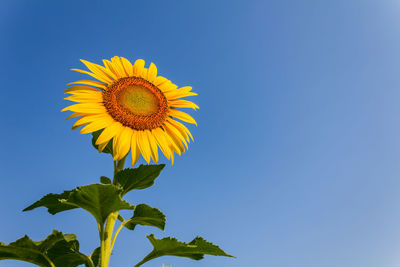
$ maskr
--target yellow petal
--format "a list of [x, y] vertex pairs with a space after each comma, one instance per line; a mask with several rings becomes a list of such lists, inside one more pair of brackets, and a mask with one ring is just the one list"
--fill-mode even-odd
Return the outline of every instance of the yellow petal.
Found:
[[170, 130], [173, 134], [180, 139], [185, 146], [187, 150], [188, 149], [188, 145], [185, 137], [181, 132], [168, 121], [167, 120], [164, 124], [164, 126]]
[[183, 121], [197, 125], [196, 121], [188, 114], [179, 110], [174, 109], [170, 109], [169, 112], [169, 116], [171, 116], [179, 119]]
[[94, 78], [102, 82], [107, 84], [111, 84], [112, 82], [110, 78], [108, 78], [106, 79], [101, 76], [99, 76], [96, 74], [86, 71], [78, 69], [72, 69], [70, 70], [82, 73], [89, 75]]
[[164, 83], [170, 81], [166, 78], [161, 76], [157, 76], [154, 81], [154, 85], [159, 86], [163, 84]]
[[133, 131], [131, 128], [127, 127], [124, 126], [122, 130], [117, 137], [116, 148], [115, 148], [118, 152], [118, 156], [117, 160], [121, 160], [122, 158], [126, 156], [129, 151], [131, 147], [131, 142]]
[[181, 155], [182, 149], [181, 151], [181, 147], [182, 147], [184, 151], [184, 147], [182, 143], [180, 141], [178, 146], [176, 143], [167, 131], [167, 130], [164, 126], [164, 130], [166, 131], [163, 131], [166, 142], [167, 142], [171, 152], [171, 157], [173, 156], [174, 152], [178, 153], [178, 155]]
[[118, 75], [120, 78], [125, 77], [127, 77], [127, 74], [126, 74], [121, 62], [119, 58], [120, 57], [114, 56], [116, 57], [111, 58], [111, 61], [113, 65], [114, 69], [118, 74]]
[[142, 74], [139, 76], [147, 80], [148, 74], [148, 69], [147, 68], [143, 68]]
[[103, 63], [105, 66], [107, 73], [112, 76], [114, 80], [118, 80], [120, 78], [118, 73], [114, 68], [112, 63], [110, 62], [112, 61], [107, 60], [103, 60]]
[[155, 64], [151, 63], [149, 67], [147, 76], [147, 80], [152, 83], [153, 82], [157, 75], [157, 66], [156, 68]]
[[73, 130], [74, 130], [80, 127], [89, 123], [90, 122], [85, 121], [87, 122], [82, 121], [83, 118], [86, 118], [84, 117], [81, 118], [79, 119], [73, 124], [72, 129]]
[[102, 98], [103, 96], [103, 94], [99, 91], [97, 89], [97, 93], [96, 91], [82, 90], [78, 90], [67, 93], [73, 96], [82, 97], [93, 97]]
[[107, 114], [99, 114], [97, 115], [86, 115], [79, 119], [75, 122], [72, 128], [73, 130], [83, 125], [91, 123], [94, 121], [99, 120], [104, 120], [112, 118]]
[[84, 84], [94, 86], [98, 88], [105, 89], [106, 89], [106, 85], [102, 83], [96, 81], [88, 80], [81, 80], [74, 82], [73, 82], [66, 85], [79, 84]]
[[[171, 146], [172, 144], [171, 148], [173, 148], [180, 156], [181, 152], [185, 152], [185, 147], [182, 142], [182, 139], [179, 138], [168, 125], [165, 124], [164, 127], [167, 133], [167, 136], [170, 138]], [[177, 148], [179, 149], [176, 149]]]
[[78, 91], [79, 92], [97, 92], [101, 93], [102, 92], [97, 89], [92, 87], [79, 85], [77, 86], [72, 86], [64, 90], [64, 93], [67, 94], [71, 94]]
[[141, 59], [137, 59], [139, 60], [136, 60], [133, 66], [133, 75], [137, 77], [141, 77], [141, 75], [143, 71], [145, 63], [145, 61]]
[[154, 162], [157, 163], [158, 161], [158, 152], [157, 143], [155, 138], [152, 134], [150, 130], [145, 130], [145, 132], [147, 136], [150, 146], [151, 156], [152, 157]]
[[84, 103], [82, 104], [75, 104], [68, 107], [64, 108], [61, 112], [69, 110], [70, 111], [82, 113], [93, 114], [98, 114], [107, 112], [104, 106], [100, 103]]
[[174, 84], [170, 81], [169, 80], [159, 85], [158, 87], [164, 94], [168, 92], [169, 94], [173, 96], [175, 93], [173, 92], [177, 91], [178, 86]]
[[138, 131], [133, 131], [131, 139], [131, 152], [132, 162], [132, 166], [134, 166], [138, 160], [140, 156], [140, 150], [138, 146]]
[[107, 142], [99, 145], [98, 144], [98, 149], [99, 153], [101, 153], [107, 145], [109, 143]]
[[190, 92], [182, 92], [178, 89], [179, 90], [163, 91], [163, 92], [167, 99], [170, 100], [182, 98], [190, 96], [196, 96], [197, 94], [198, 93]]
[[106, 127], [112, 124], [114, 121], [111, 117], [107, 116], [100, 118], [93, 121], [89, 124], [81, 129], [80, 133], [83, 134], [85, 134], [97, 131]]
[[113, 123], [104, 129], [96, 141], [96, 145], [97, 145], [108, 142], [106, 143], [108, 143], [110, 139], [112, 139], [115, 135], [119, 133], [119, 131], [122, 127], [122, 124], [116, 121], [113, 122]]
[[[114, 81], [115, 81], [119, 78], [116, 75], [105, 66], [104, 67], [99, 65], [97, 65], [100, 70], [101, 68], [101, 72], [102, 71], [109, 77]], [[103, 63], [104, 65], [104, 61], [103, 59]]]
[[187, 93], [191, 91], [192, 89], [192, 87], [190, 86], [185, 86], [178, 89], [181, 93]]
[[172, 99], [170, 100], [175, 99], [182, 98], [191, 96], [195, 96], [199, 94], [192, 92], [187, 92], [189, 93], [185, 93], [170, 97], [169, 99]]
[[63, 99], [72, 101], [76, 102], [89, 103], [99, 103], [103, 102], [103, 98], [100, 94], [100, 96], [92, 95], [73, 95]]
[[171, 155], [171, 165], [175, 164], [174, 163], [174, 152], [172, 152]]
[[118, 62], [120, 68], [124, 74], [124, 77], [128, 77], [129, 75], [127, 71], [125, 69], [124, 64], [121, 57], [116, 57], [116, 61]]
[[167, 83], [162, 85], [164, 88], [165, 86], [164, 91], [168, 93], [167, 94], [169, 98], [169, 99], [185, 96], [197, 95], [196, 93], [192, 92], [191, 93], [192, 87], [188, 86], [182, 87], [178, 89], [176, 88], [178, 88], [175, 84], [171, 84], [173, 85]]
[[133, 67], [130, 61], [127, 59], [123, 57], [120, 57], [122, 64], [125, 70], [125, 71], [129, 77], [133, 76]]
[[73, 118], [74, 118], [85, 115], [84, 113], [73, 113], [69, 115], [65, 120], [67, 120]]
[[149, 163], [151, 159], [150, 154], [151, 156], [150, 145], [147, 136], [144, 132], [145, 131], [138, 131], [138, 137], [137, 142], [138, 140], [138, 146], [140, 150], [143, 157], [147, 163]]
[[112, 83], [114, 81], [105, 73], [104, 69], [105, 71], [104, 67], [101, 66], [81, 59], [81, 62], [84, 63], [87, 68], [97, 76], [102, 78], [108, 84]]
[[84, 96], [101, 97], [99, 98], [103, 97], [103, 93], [96, 89], [94, 90], [96, 91], [84, 90], [76, 90], [66, 93], [75, 96], [81, 96], [86, 97]]
[[114, 161], [118, 160], [119, 155], [118, 154], [118, 150], [116, 150], [117, 145], [115, 144], [117, 144], [117, 140], [119, 132], [117, 133], [116, 134], [112, 140], [113, 159]]
[[165, 156], [169, 161], [171, 157], [171, 150], [165, 137], [165, 132], [160, 128], [154, 128], [156, 129], [152, 129], [153, 136], [154, 136], [158, 145]]
[[181, 99], [176, 99], [172, 100], [169, 100], [168, 102], [169, 106], [179, 108], [191, 108], [195, 110], [199, 108], [196, 104], [190, 101], [185, 100]]
[[174, 127], [180, 131], [180, 132], [185, 138], [189, 143], [190, 141], [189, 137], [194, 141], [192, 134], [190, 132], [185, 125], [184, 125], [178, 121], [172, 119], [168, 119], [168, 122], [174, 126]]

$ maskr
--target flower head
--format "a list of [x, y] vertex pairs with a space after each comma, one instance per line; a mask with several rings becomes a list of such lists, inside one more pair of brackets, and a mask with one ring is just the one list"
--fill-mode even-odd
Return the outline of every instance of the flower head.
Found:
[[71, 128], [74, 129], [84, 126], [79, 132], [83, 134], [103, 130], [96, 141], [100, 153], [111, 140], [114, 160], [119, 160], [125, 157], [130, 151], [132, 155], [132, 166], [136, 163], [141, 154], [148, 164], [152, 158], [154, 162], [158, 162], [158, 147], [169, 161], [174, 162], [174, 153], [181, 154], [188, 148], [188, 144], [193, 137], [190, 132], [179, 120], [197, 125], [195, 121], [191, 116], [176, 108], [187, 108], [198, 109], [197, 105], [181, 98], [196, 95], [189, 86], [179, 88], [169, 80], [161, 76], [157, 76], [157, 68], [152, 62], [149, 67], [145, 69], [145, 62], [139, 58], [133, 65], [125, 58], [116, 56], [110, 60], [103, 60], [104, 66], [81, 60], [90, 71], [76, 69], [72, 70], [90, 75], [97, 80], [82, 80], [70, 83], [70, 87], [65, 90], [65, 94], [71, 94], [64, 99], [79, 103], [64, 108], [62, 112], [68, 110], [73, 112], [68, 118], [80, 117]]

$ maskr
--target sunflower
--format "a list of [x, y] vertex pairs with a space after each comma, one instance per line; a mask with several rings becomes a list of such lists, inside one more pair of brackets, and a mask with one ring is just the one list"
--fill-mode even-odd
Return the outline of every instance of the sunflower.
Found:
[[81, 60], [90, 71], [71, 69], [89, 75], [97, 80], [80, 80], [67, 85], [71, 86], [64, 91], [71, 96], [64, 98], [78, 103], [67, 107], [62, 110], [74, 112], [66, 119], [79, 117], [71, 129], [75, 129], [84, 126], [80, 131], [81, 135], [98, 131], [102, 131], [96, 142], [100, 153], [111, 141], [114, 160], [120, 160], [127, 156], [130, 150], [132, 157], [132, 166], [136, 163], [141, 155], [148, 164], [151, 160], [157, 163], [159, 158], [158, 147], [169, 161], [174, 162], [174, 153], [180, 155], [188, 149], [188, 144], [193, 137], [187, 127], [177, 120], [197, 125], [195, 120], [191, 116], [176, 108], [187, 108], [198, 109], [197, 105], [181, 98], [197, 95], [189, 86], [179, 88], [169, 80], [161, 76], [157, 76], [157, 67], [152, 63], [146, 69], [144, 60], [138, 58], [133, 65], [126, 58], [114, 56], [111, 60], [103, 60], [104, 66]]

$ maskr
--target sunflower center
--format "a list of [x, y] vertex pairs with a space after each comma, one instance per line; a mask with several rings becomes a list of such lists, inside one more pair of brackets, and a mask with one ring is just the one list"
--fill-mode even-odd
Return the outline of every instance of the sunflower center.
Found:
[[139, 115], [150, 115], [157, 112], [159, 105], [159, 101], [155, 95], [150, 91], [146, 87], [138, 85], [133, 85], [127, 87], [120, 91], [119, 95], [117, 97], [118, 101], [121, 105], [129, 110], [133, 113]]
[[136, 130], [154, 129], [161, 126], [167, 117], [168, 109], [167, 99], [166, 98], [159, 88], [158, 88], [153, 84], [139, 77], [126, 77], [128, 78], [123, 78], [110, 85], [105, 91], [103, 95], [104, 104], [109, 114], [117, 121], [118, 121], [124, 125]]

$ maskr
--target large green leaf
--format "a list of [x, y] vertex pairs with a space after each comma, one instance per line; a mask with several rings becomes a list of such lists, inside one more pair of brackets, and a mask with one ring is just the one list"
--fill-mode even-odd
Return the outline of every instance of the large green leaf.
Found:
[[109, 214], [115, 211], [126, 209], [133, 209], [133, 206], [122, 200], [120, 195], [121, 189], [111, 184], [104, 185], [102, 184], [94, 184], [90, 185], [82, 186], [70, 191], [66, 191], [61, 194], [49, 194], [25, 209], [23, 211], [31, 210], [40, 207], [47, 207], [49, 212], [53, 214], [78, 207], [84, 209], [92, 214], [96, 219], [100, 225], [103, 225]]
[[102, 184], [94, 184], [90, 185], [79, 187], [72, 191], [65, 203], [75, 205], [86, 210], [92, 214], [96, 219], [100, 225], [103, 225], [108, 216], [113, 212], [120, 210], [127, 209], [133, 209], [133, 206], [127, 202], [121, 199], [120, 193], [120, 189], [115, 186], [111, 184], [104, 185]]
[[12, 244], [6, 245], [0, 242], [0, 260], [17, 260], [29, 262], [43, 267], [55, 267], [54, 263], [43, 253], [39, 249], [35, 249], [34, 243], [26, 236], [18, 240], [18, 244]]
[[43, 197], [38, 201], [37, 201], [23, 210], [23, 211], [27, 211], [32, 210], [39, 207], [45, 207], [47, 208], [49, 213], [54, 215], [55, 214], [64, 211], [77, 208], [76, 206], [64, 203], [64, 201], [68, 199], [69, 196], [72, 191], [65, 191], [61, 194], [53, 194], [51, 193]]
[[52, 260], [56, 267], [67, 267], [78, 266], [84, 264], [87, 266], [92, 266], [93, 264], [89, 258], [85, 255], [79, 252], [79, 242], [76, 240], [66, 241], [68, 240], [62, 240], [54, 244], [47, 252], [48, 257]]
[[115, 178], [117, 182], [123, 189], [122, 195], [124, 195], [130, 191], [136, 189], [144, 189], [149, 187], [153, 185], [155, 180], [159, 175], [161, 171], [165, 166], [165, 164], [161, 164], [157, 165], [141, 165], [137, 168], [131, 169], [128, 168], [120, 171], [116, 174]]
[[65, 235], [55, 230], [47, 238], [42, 241], [32, 241], [27, 235], [8, 245], [0, 243], [0, 260], [12, 259], [29, 262], [44, 267], [73, 267], [84, 264], [89, 267], [93, 266], [92, 261], [85, 255], [79, 252], [79, 244], [75, 236], [71, 234]]
[[140, 204], [138, 205], [137, 205], [134, 212], [134, 216], [125, 223], [125, 227], [126, 227], [131, 230], [134, 230], [135, 226], [139, 224], [140, 225], [154, 226], [162, 230], [164, 230], [166, 221], [166, 217], [162, 212], [155, 208], [153, 208], [145, 204]]
[[63, 235], [62, 233], [55, 230], [52, 231], [54, 232], [47, 237], [47, 238], [42, 241], [40, 241], [40, 244], [36, 243], [39, 247], [40, 251], [46, 251], [55, 245], [57, 242], [64, 241], [68, 242], [76, 240], [76, 235], [74, 234], [67, 234]]
[[149, 254], [140, 262], [134, 267], [140, 266], [146, 262], [161, 256], [173, 256], [186, 257], [194, 260], [198, 260], [203, 259], [205, 254], [217, 256], [222, 256], [233, 257], [225, 252], [217, 246], [207, 241], [200, 237], [197, 237], [189, 243], [180, 242], [175, 238], [168, 237], [161, 239], [157, 239], [152, 235], [148, 235], [147, 237], [153, 246], [153, 251]]
[[[95, 144], [98, 138], [102, 132], [104, 130], [98, 130], [100, 131], [92, 132], [92, 144], [95, 149], [98, 150], [98, 145]], [[102, 153], [112, 154], [112, 139], [111, 139], [103, 150]]]

